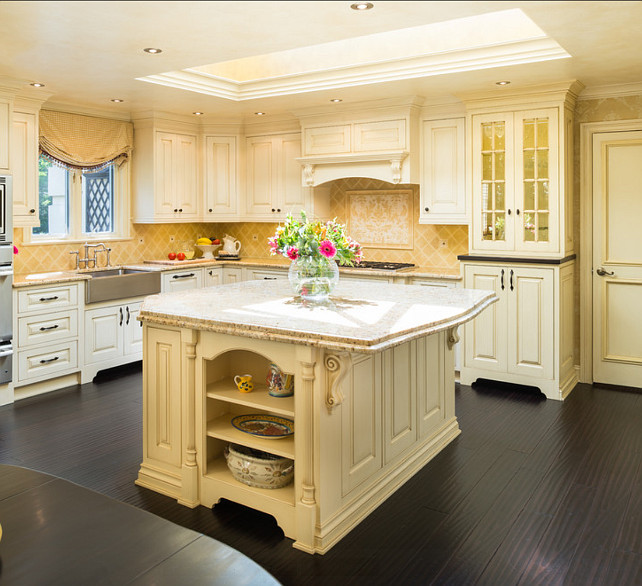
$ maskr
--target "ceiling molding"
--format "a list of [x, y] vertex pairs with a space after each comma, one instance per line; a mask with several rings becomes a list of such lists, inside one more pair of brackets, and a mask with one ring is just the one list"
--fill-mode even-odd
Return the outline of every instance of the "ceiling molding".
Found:
[[578, 97], [579, 100], [584, 100], [621, 97], [636, 95], [642, 95], [642, 82], [635, 83], [614, 85], [596, 86], [586, 88]]
[[390, 82], [506, 66], [569, 58], [569, 54], [550, 38], [536, 38], [488, 45], [481, 47], [359, 65], [340, 67], [328, 70], [279, 76], [263, 80], [237, 81], [223, 78], [194, 69], [188, 69], [137, 78], [137, 80], [236, 101], [242, 101], [316, 91], [332, 90], [369, 84]]

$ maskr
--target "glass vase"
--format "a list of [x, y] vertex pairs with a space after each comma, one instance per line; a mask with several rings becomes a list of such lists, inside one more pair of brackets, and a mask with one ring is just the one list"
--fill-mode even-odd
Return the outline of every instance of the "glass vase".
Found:
[[305, 300], [317, 302], [326, 300], [337, 284], [339, 280], [339, 270], [337, 264], [334, 260], [330, 260], [324, 257], [301, 256], [291, 263], [288, 273], [289, 281], [294, 292]]

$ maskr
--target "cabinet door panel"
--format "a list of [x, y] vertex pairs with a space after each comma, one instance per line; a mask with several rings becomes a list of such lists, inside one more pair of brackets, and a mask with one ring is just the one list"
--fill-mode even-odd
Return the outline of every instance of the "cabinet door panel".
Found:
[[255, 137], [248, 139], [247, 146], [247, 205], [249, 214], [270, 214], [275, 196], [273, 189], [275, 178], [275, 166], [273, 148], [273, 142], [271, 137]]
[[304, 194], [305, 192], [302, 186], [302, 174], [301, 165], [296, 159], [301, 156], [301, 142], [300, 135], [283, 136], [281, 156], [282, 184], [280, 191], [282, 198], [280, 204], [282, 214], [293, 213], [297, 213], [301, 208], [305, 208]]
[[444, 417], [445, 390], [443, 380], [443, 357], [444, 349], [440, 342], [439, 335], [433, 335], [416, 340], [417, 364], [417, 395], [418, 405], [417, 409], [418, 417], [418, 431], [420, 436], [424, 437], [434, 432]]
[[11, 149], [11, 163], [13, 179], [13, 201], [14, 227], [24, 226], [39, 226], [37, 172], [38, 151], [37, 140], [37, 115], [33, 113], [14, 112], [13, 119], [13, 131]]
[[123, 333], [122, 325], [124, 318], [123, 307], [110, 307], [86, 311], [85, 316], [85, 363], [89, 364], [114, 359], [122, 355]]
[[206, 195], [205, 208], [203, 216], [207, 220], [210, 215], [235, 215], [238, 211], [238, 197], [236, 179], [236, 137], [216, 137], [208, 136], [206, 140], [206, 182], [205, 191]]
[[181, 465], [181, 366], [182, 362], [179, 331], [162, 330], [149, 327], [147, 333], [144, 378], [144, 385], [146, 404], [146, 411], [144, 437], [144, 457], [177, 467]]
[[381, 355], [353, 358], [353, 367], [350, 372], [350, 380], [346, 380], [348, 391], [342, 407], [342, 486], [344, 495], [369, 478], [382, 467], [381, 438]]
[[176, 208], [183, 211], [179, 211], [180, 217], [186, 218], [196, 216], [198, 210], [197, 197], [196, 138], [192, 136], [182, 135], [175, 135], [175, 195], [176, 193], [175, 202]]
[[165, 215], [173, 215], [175, 207], [175, 192], [176, 186], [174, 154], [174, 135], [168, 133], [158, 132], [156, 136], [155, 161], [154, 202], [154, 206], [156, 214]]
[[341, 154], [350, 152], [350, 135], [351, 137], [350, 125], [342, 125], [338, 126], [326, 126], [322, 127], [306, 128], [304, 132], [305, 148], [305, 155]]
[[364, 152], [394, 150], [407, 149], [406, 132], [406, 123], [404, 119], [377, 122], [361, 123], [354, 123], [354, 153]]
[[123, 353], [125, 356], [142, 353], [142, 347], [143, 333], [142, 323], [136, 319], [140, 311], [141, 303], [131, 303], [124, 306], [125, 318], [123, 326]]
[[553, 378], [553, 358], [554, 354], [553, 333], [553, 271], [548, 269], [510, 268], [509, 281], [509, 292], [508, 315], [513, 316], [514, 322], [509, 329], [508, 360], [508, 371], [513, 373], [548, 378]]
[[464, 331], [464, 344], [465, 366], [471, 368], [476, 367], [505, 373], [507, 365], [506, 349], [507, 335], [506, 291], [508, 284], [508, 274], [506, 268], [499, 268], [492, 266], [465, 266], [465, 287], [470, 288], [494, 291], [500, 300], [491, 305], [472, 321], [466, 323]]

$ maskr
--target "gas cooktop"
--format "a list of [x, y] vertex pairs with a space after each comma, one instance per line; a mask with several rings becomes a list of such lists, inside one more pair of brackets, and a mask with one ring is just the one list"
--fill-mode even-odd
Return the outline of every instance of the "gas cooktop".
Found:
[[415, 265], [411, 263], [397, 263], [393, 262], [373, 261], [362, 261], [361, 263], [354, 266], [353, 268], [360, 268], [382, 270], [388, 270], [393, 271], [408, 268], [414, 267]]

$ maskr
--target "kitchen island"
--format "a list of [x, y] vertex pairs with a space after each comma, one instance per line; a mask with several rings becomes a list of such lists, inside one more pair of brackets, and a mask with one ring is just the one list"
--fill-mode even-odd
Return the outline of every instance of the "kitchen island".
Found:
[[[187, 506], [214, 506], [222, 497], [273, 515], [286, 536], [294, 539], [294, 547], [310, 553], [326, 552], [460, 433], [455, 413], [453, 352], [458, 326], [470, 320], [497, 299], [491, 291], [434, 288], [341, 282], [326, 305], [312, 305], [292, 296], [286, 283], [254, 281], [152, 296], [145, 299], [138, 318], [143, 322], [143, 459], [136, 484], [170, 496]], [[235, 480], [226, 465], [224, 450], [231, 442], [294, 460], [294, 482], [279, 489], [256, 488]], [[231, 424], [232, 417], [250, 414], [273, 415], [294, 421], [295, 434], [277, 439], [267, 439], [242, 432]], [[289, 397], [270, 396], [265, 381], [271, 362], [294, 377], [294, 395]], [[251, 393], [239, 393], [232, 379], [238, 374], [252, 374], [256, 386]]]

